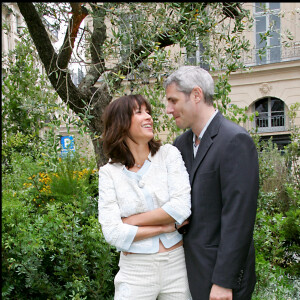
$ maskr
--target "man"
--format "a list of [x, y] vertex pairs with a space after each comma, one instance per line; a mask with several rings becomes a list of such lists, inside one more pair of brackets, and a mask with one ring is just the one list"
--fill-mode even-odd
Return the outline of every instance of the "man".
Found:
[[209, 73], [200, 67], [184, 66], [179, 69], [168, 77], [165, 83], [167, 104], [167, 113], [172, 114], [178, 127], [182, 129], [191, 128], [175, 140], [174, 145], [180, 150], [190, 177], [191, 188], [192, 212], [186, 234], [184, 234], [184, 245], [188, 276], [190, 288], [193, 300], [213, 300], [217, 299], [250, 300], [256, 282], [255, 271], [255, 252], [253, 242], [253, 230], [255, 221], [258, 190], [258, 161], [256, 148], [252, 139], [245, 129], [226, 119], [213, 106], [214, 85], [213, 80]]

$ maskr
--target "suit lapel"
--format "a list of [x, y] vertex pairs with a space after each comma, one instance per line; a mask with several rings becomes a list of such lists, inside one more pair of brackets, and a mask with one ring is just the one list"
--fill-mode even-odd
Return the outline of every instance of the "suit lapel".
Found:
[[184, 147], [184, 153], [182, 153], [185, 161], [185, 165], [187, 169], [187, 173], [188, 171], [189, 175], [192, 169], [192, 166], [194, 158], [193, 153], [193, 134], [192, 130], [188, 130], [190, 131], [187, 133], [186, 147]]
[[213, 138], [218, 134], [219, 128], [223, 118], [222, 113], [218, 112], [209, 125], [202, 138], [195, 158], [192, 164], [192, 167], [190, 173], [189, 171], [190, 177], [190, 182], [192, 186], [194, 178], [196, 172], [204, 158], [206, 154], [212, 145], [213, 143]]

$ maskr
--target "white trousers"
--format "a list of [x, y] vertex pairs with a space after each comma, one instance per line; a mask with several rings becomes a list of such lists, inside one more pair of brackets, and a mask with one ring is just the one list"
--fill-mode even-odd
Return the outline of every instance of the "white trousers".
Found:
[[191, 299], [188, 283], [183, 246], [182, 246], [171, 251], [167, 252], [152, 254], [132, 254], [124, 255], [121, 251], [119, 265], [120, 269], [116, 276], [114, 281], [115, 287], [115, 300], [192, 300]]

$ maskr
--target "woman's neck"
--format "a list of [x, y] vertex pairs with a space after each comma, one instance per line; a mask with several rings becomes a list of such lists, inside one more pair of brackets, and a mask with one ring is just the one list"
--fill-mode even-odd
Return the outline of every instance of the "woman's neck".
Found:
[[136, 166], [137, 165], [142, 166], [147, 158], [148, 158], [150, 151], [150, 149], [148, 143], [144, 144], [146, 143], [140, 144], [132, 142], [134, 141], [129, 141], [131, 142], [127, 143], [130, 150], [134, 158]]

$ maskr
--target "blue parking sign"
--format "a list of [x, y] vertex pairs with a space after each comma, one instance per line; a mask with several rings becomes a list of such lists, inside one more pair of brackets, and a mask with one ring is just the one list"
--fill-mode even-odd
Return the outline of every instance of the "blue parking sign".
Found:
[[64, 157], [69, 153], [72, 154], [72, 152], [75, 152], [75, 148], [74, 139], [72, 136], [64, 136], [62, 137], [61, 138], [61, 156]]

